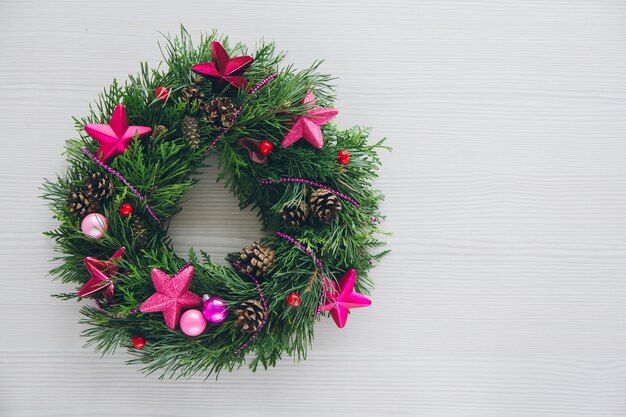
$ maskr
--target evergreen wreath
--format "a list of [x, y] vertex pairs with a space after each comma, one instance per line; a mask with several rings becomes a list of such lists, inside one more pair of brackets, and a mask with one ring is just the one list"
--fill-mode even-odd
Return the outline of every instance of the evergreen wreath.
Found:
[[[248, 356], [250, 368], [274, 366], [283, 353], [303, 359], [313, 338], [315, 321], [329, 313], [339, 327], [344, 327], [349, 309], [370, 305], [368, 272], [387, 251], [378, 250], [381, 193], [371, 187], [380, 163], [377, 153], [384, 143], [368, 144], [368, 128], [341, 129], [329, 121], [338, 113], [333, 107], [332, 77], [318, 72], [319, 61], [303, 71], [280, 66], [285, 54], [276, 51], [273, 43], [261, 43], [250, 57], [244, 44], [233, 44], [214, 33], [201, 36], [196, 46], [184, 27], [179, 34], [160, 45], [166, 65], [151, 70], [144, 62], [138, 75], [131, 75], [123, 85], [116, 81], [101, 93], [87, 117], [74, 119], [80, 137], [66, 141], [66, 154], [70, 169], [63, 175], [44, 184], [45, 195], [60, 226], [46, 234], [55, 240], [61, 263], [51, 271], [59, 280], [76, 285], [80, 290], [55, 296], [64, 299], [94, 299], [82, 308], [88, 343], [104, 354], [123, 346], [134, 356], [128, 363], [140, 363], [143, 371], [167, 376], [189, 377], [199, 372], [209, 375], [240, 367]], [[175, 254], [167, 233], [167, 222], [180, 210], [179, 203], [204, 166], [207, 155], [216, 152], [220, 168], [219, 177], [239, 200], [239, 207], [256, 209], [266, 234], [257, 242], [228, 256], [229, 266], [214, 264], [207, 253], [190, 251], [186, 260]]]

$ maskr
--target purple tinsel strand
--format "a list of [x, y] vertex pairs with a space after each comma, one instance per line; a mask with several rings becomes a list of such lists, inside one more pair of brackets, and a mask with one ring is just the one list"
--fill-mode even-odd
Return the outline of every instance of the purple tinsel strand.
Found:
[[355, 206], [355, 207], [360, 208], [360, 206], [357, 201], [346, 195], [329, 187], [319, 183], [306, 179], [302, 178], [288, 177], [282, 177], [276, 180], [269, 180], [257, 179], [258, 182], [263, 184], [270, 185], [275, 183], [286, 182], [291, 182], [304, 183], [311, 186], [322, 188], [343, 199], [349, 202]]
[[[207, 152], [211, 151], [215, 146], [220, 139], [227, 134], [233, 125], [239, 115], [243, 109], [243, 105], [241, 105], [235, 112], [231, 121], [231, 126], [220, 133], [207, 148]], [[249, 92], [249, 95], [253, 95], [260, 89], [272, 80], [278, 76], [278, 73], [274, 73], [262, 81]]]
[[117, 177], [137, 196], [140, 201], [144, 203], [146, 209], [154, 220], [161, 226], [161, 222], [153, 211], [149, 204], [145, 203], [145, 199], [143, 195], [140, 194], [138, 190], [131, 185], [121, 174], [104, 163], [88, 150], [84, 147], [81, 151], [85, 154], [89, 156], [99, 165], [104, 169]]
[[316, 265], [320, 271], [320, 275], [322, 279], [323, 286], [321, 290], [321, 294], [316, 313], [316, 317], [319, 317], [325, 298], [325, 291], [327, 288], [327, 283], [328, 279], [324, 273], [324, 268], [323, 264], [319, 258], [315, 254], [315, 253], [307, 249], [307, 248], [294, 238], [284, 233], [276, 231], [276, 235], [288, 241], [313, 258]]

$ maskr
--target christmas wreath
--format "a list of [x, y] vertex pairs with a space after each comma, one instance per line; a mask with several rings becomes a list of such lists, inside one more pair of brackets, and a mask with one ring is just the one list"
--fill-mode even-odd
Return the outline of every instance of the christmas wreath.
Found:
[[[188, 377], [198, 372], [209, 374], [240, 367], [248, 356], [251, 368], [273, 366], [284, 352], [302, 359], [312, 341], [315, 321], [329, 313], [339, 328], [345, 326], [349, 310], [370, 305], [368, 272], [386, 251], [379, 251], [379, 204], [383, 196], [371, 186], [380, 162], [376, 153], [384, 143], [368, 144], [368, 130], [358, 127], [343, 130], [330, 122], [339, 112], [333, 107], [331, 77], [318, 72], [319, 62], [304, 70], [279, 66], [285, 57], [270, 43], [261, 43], [250, 56], [244, 44], [233, 45], [215, 34], [203, 35], [196, 46], [184, 28], [179, 36], [168, 38], [162, 46], [165, 66], [151, 69], [145, 64], [122, 85], [116, 81], [97, 98], [87, 117], [74, 119], [79, 137], [67, 141], [66, 152], [69, 167], [66, 173], [44, 184], [45, 194], [60, 225], [46, 234], [56, 241], [60, 262], [51, 272], [65, 283], [72, 283], [78, 291], [55, 295], [62, 299], [93, 300], [82, 308], [88, 343], [104, 354], [124, 346], [133, 356], [129, 363], [141, 363], [145, 372]], [[257, 211], [266, 234], [248, 247], [228, 256], [226, 265], [213, 264], [207, 254], [190, 251], [186, 260], [175, 254], [167, 233], [167, 223], [178, 211], [182, 196], [194, 183], [209, 153], [216, 152], [220, 168], [219, 176], [239, 200], [240, 209], [250, 207]]]

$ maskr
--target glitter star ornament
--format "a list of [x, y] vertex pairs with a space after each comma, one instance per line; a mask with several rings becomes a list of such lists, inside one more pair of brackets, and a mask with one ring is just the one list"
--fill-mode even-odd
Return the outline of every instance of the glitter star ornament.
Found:
[[196, 307], [201, 304], [201, 298], [197, 295], [189, 290], [190, 285], [194, 274], [194, 269], [192, 265], [187, 265], [172, 277], [157, 268], [151, 270], [151, 276], [156, 292], [140, 305], [139, 310], [143, 313], [162, 312], [166, 325], [172, 329], [175, 329], [179, 321], [181, 314], [181, 310]]
[[252, 56], [243, 56], [231, 58], [219, 42], [213, 40], [212, 45], [212, 62], [201, 63], [192, 66], [193, 71], [213, 78], [218, 86], [223, 87], [227, 83], [239, 89], [247, 87], [247, 82], [243, 76], [243, 74], [250, 66], [254, 59]]
[[301, 103], [309, 105], [309, 109], [303, 116], [296, 116], [293, 120], [293, 125], [290, 130], [281, 142], [281, 146], [286, 147], [290, 146], [294, 143], [303, 138], [312, 145], [317, 148], [323, 147], [323, 136], [320, 126], [326, 123], [332, 119], [338, 114], [338, 110], [333, 108], [322, 108], [316, 107], [315, 98], [313, 93], [309, 91]]
[[84, 258], [84, 264], [92, 278], [82, 286], [78, 293], [78, 297], [85, 297], [102, 290], [106, 301], [112, 302], [114, 294], [114, 285], [111, 279], [116, 276], [119, 268], [116, 264], [116, 260], [123, 256], [125, 249], [124, 246], [115, 252], [108, 261], [104, 261], [89, 257]]
[[102, 161], [106, 163], [115, 156], [124, 152], [130, 145], [135, 136], [142, 136], [152, 131], [151, 127], [141, 126], [129, 126], [127, 114], [124, 105], [118, 104], [114, 110], [110, 120], [109, 124], [89, 124], [85, 125], [85, 131], [97, 141], [100, 143], [100, 147], [96, 154]]
[[321, 311], [325, 312], [329, 311], [336, 324], [339, 328], [343, 328], [346, 323], [348, 315], [350, 309], [366, 307], [372, 304], [370, 299], [354, 291], [354, 287], [356, 280], [356, 270], [350, 268], [342, 277], [339, 283], [329, 280], [326, 281], [325, 290], [326, 303], [321, 307]]

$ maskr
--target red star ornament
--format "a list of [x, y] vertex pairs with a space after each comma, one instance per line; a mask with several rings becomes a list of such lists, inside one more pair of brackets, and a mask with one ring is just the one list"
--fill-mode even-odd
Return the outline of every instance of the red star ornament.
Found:
[[199, 306], [201, 303], [201, 298], [197, 295], [188, 289], [191, 283], [194, 273], [194, 269], [192, 265], [186, 265], [177, 273], [171, 277], [164, 272], [156, 268], [151, 271], [151, 276], [156, 292], [140, 305], [139, 310], [143, 313], [162, 312], [166, 324], [170, 329], [175, 329], [179, 321], [181, 310]]
[[223, 86], [224, 82], [228, 83], [239, 89], [247, 87], [247, 82], [242, 75], [250, 66], [254, 59], [252, 56], [243, 56], [231, 58], [219, 42], [213, 40], [212, 47], [212, 62], [201, 63], [192, 66], [192, 71], [217, 79], [217, 84]]
[[129, 146], [136, 135], [141, 136], [151, 132], [152, 128], [144, 126], [129, 126], [128, 119], [124, 105], [118, 104], [114, 110], [110, 120], [109, 124], [89, 124], [85, 125], [85, 131], [97, 141], [100, 143], [100, 147], [96, 154], [105, 163], [118, 154], [122, 154]]
[[329, 311], [336, 324], [339, 328], [343, 328], [346, 323], [350, 308], [361, 308], [371, 305], [371, 300], [365, 296], [354, 291], [354, 287], [356, 280], [356, 270], [350, 268], [342, 277], [339, 283], [326, 279], [325, 289], [326, 303], [321, 307], [321, 311]]
[[115, 261], [123, 256], [125, 249], [124, 246], [115, 252], [108, 261], [104, 261], [89, 257], [84, 258], [84, 264], [91, 276], [90, 280], [82, 286], [78, 293], [78, 297], [85, 297], [102, 290], [105, 300], [109, 302], [113, 301], [114, 291], [114, 285], [111, 279], [116, 276], [119, 268]]
[[332, 119], [338, 114], [338, 110], [334, 108], [322, 108], [316, 107], [314, 94], [309, 91], [301, 103], [310, 105], [310, 110], [302, 116], [296, 116], [293, 120], [293, 125], [290, 130], [281, 142], [281, 146], [286, 147], [290, 146], [297, 141], [303, 138], [312, 145], [317, 148], [323, 147], [323, 136], [320, 126], [326, 123]]

